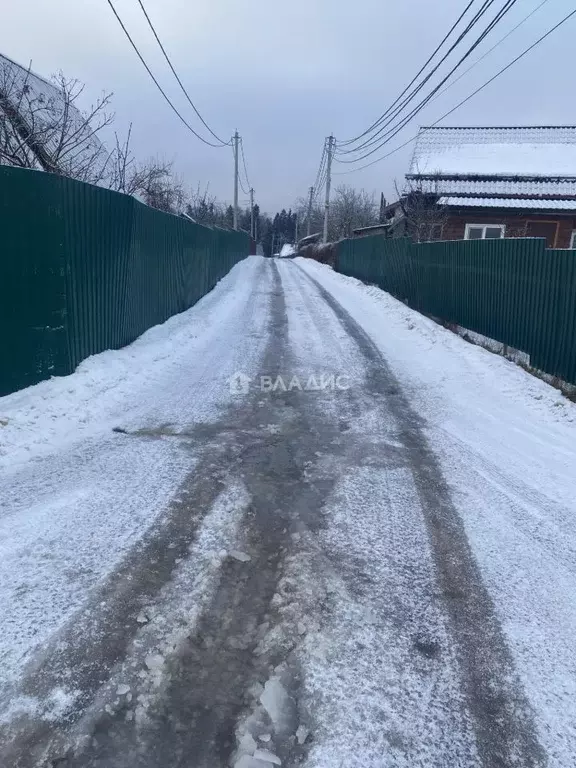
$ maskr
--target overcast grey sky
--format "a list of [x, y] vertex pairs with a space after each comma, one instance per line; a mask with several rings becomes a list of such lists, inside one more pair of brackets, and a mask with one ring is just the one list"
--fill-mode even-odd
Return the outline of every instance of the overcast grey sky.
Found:
[[[353, 0], [243, 0], [145, 0], [145, 5], [184, 82], [203, 115], [218, 134], [228, 137], [237, 128], [244, 138], [250, 179], [262, 208], [269, 211], [291, 206], [313, 183], [324, 137], [332, 132], [341, 140], [361, 133], [404, 88], [468, 2], [464, 0]], [[105, 0], [30, 0], [2, 8], [2, 52], [46, 77], [58, 70], [85, 82], [88, 101], [104, 90], [113, 92], [118, 129], [123, 130], [133, 121], [134, 149], [142, 159], [155, 154], [171, 160], [188, 185], [209, 184], [212, 192], [227, 202], [232, 198], [232, 150], [210, 149], [195, 139], [170, 111], [131, 48]], [[576, 16], [518, 65], [448, 119], [449, 125], [576, 124], [576, 102], [574, 94]], [[537, 14], [458, 84], [420, 114], [389, 148], [412, 136], [420, 124], [429, 124], [489, 77], [575, 6], [573, 0], [550, 0]], [[157, 76], [190, 122], [196, 120], [159, 51], [136, 0], [115, 0], [116, 7]], [[348, 183], [393, 197], [395, 178], [400, 180], [408, 167], [410, 147], [364, 171], [334, 178], [334, 183]], [[542, 0], [521, 0], [480, 51], [486, 50]]]

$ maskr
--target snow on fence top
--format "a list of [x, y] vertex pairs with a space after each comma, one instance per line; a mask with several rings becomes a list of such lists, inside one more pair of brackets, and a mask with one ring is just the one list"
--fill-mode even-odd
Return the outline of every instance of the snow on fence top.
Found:
[[576, 127], [515, 127], [511, 128], [421, 128], [413, 155], [410, 174], [417, 176], [443, 176], [450, 175], [477, 176], [566, 177], [576, 177]]

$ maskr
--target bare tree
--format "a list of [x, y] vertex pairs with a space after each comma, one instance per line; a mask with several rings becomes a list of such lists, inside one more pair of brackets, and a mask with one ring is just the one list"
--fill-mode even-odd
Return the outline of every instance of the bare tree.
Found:
[[115, 132], [115, 147], [110, 156], [108, 185], [110, 189], [127, 194], [133, 194], [138, 190], [134, 185], [134, 181], [137, 171], [135, 158], [130, 148], [130, 144], [132, 132], [132, 124], [130, 124], [125, 140], [120, 142], [119, 135]]
[[225, 206], [217, 201], [217, 197], [209, 193], [209, 186], [202, 190], [198, 183], [196, 190], [192, 191], [190, 198], [186, 207], [186, 213], [198, 223], [211, 226], [225, 226], [226, 214]]
[[138, 169], [134, 176], [133, 182], [135, 189], [133, 193], [141, 196], [144, 202], [149, 206], [168, 213], [179, 214], [184, 212], [189, 198], [186, 193], [181, 179], [173, 174], [171, 162], [167, 164], [153, 159]]
[[157, 159], [151, 159], [144, 163], [138, 162], [131, 149], [132, 124], [124, 139], [115, 134], [115, 145], [110, 153], [101, 141], [98, 135], [114, 121], [114, 115], [109, 111], [111, 94], [104, 94], [86, 111], [82, 111], [77, 105], [85, 87], [78, 81], [66, 78], [61, 72], [49, 82], [0, 55], [0, 164], [37, 169], [104, 186], [122, 193], [135, 196], [154, 208], [174, 214], [183, 214], [190, 202], [196, 215], [203, 208], [205, 224], [224, 222], [224, 209], [206, 192], [202, 195], [199, 188], [191, 199], [185, 190], [182, 180], [174, 174], [172, 163]]
[[[358, 190], [346, 185], [340, 185], [334, 191], [330, 208], [328, 235], [330, 241], [334, 241], [351, 236], [354, 229], [361, 227], [379, 224], [379, 209], [374, 194], [369, 193], [362, 189]], [[312, 206], [311, 225], [310, 230], [312, 234], [322, 232], [325, 212], [324, 203], [320, 201], [315, 201]], [[302, 226], [307, 229], [308, 209], [308, 200], [304, 198], [298, 198], [295, 208]]]
[[374, 194], [368, 193], [364, 189], [358, 190], [345, 184], [335, 188], [334, 196], [331, 206], [329, 228], [330, 240], [336, 240], [351, 236], [354, 229], [378, 224], [379, 212]]
[[152, 159], [145, 163], [138, 163], [131, 149], [130, 143], [132, 132], [131, 124], [123, 142], [115, 133], [115, 147], [109, 157], [107, 186], [116, 191], [138, 197], [151, 206], [170, 213], [182, 213], [187, 202], [187, 198], [181, 181], [173, 175], [172, 163], [167, 162], [156, 159]]
[[82, 94], [84, 87], [79, 81], [65, 78], [61, 72], [49, 82], [5, 59], [0, 59], [0, 163], [29, 168], [36, 168], [93, 183], [101, 183], [109, 172], [110, 156], [97, 135], [113, 121], [113, 115], [108, 111], [112, 94], [104, 94], [85, 112], [80, 110], [76, 103]]
[[401, 234], [406, 234], [416, 242], [424, 242], [442, 239], [444, 226], [447, 219], [447, 213], [445, 207], [439, 204], [440, 196], [439, 191], [424, 190], [421, 184], [415, 184], [413, 181], [409, 181], [403, 191], [399, 192], [397, 184], [396, 189], [405, 221], [405, 231]]
[[[308, 230], [309, 202], [307, 198], [300, 197], [296, 202], [295, 209], [300, 225], [301, 238], [305, 236]], [[312, 207], [310, 221], [310, 233], [315, 234], [322, 231], [324, 218], [324, 204], [314, 200]]]

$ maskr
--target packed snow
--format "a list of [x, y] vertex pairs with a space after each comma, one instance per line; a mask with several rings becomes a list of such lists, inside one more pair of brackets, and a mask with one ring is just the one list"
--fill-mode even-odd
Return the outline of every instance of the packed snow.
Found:
[[[225, 742], [206, 745], [227, 750], [228, 764], [241, 768], [301, 764], [309, 768], [454, 765], [475, 768], [482, 763], [469, 693], [463, 684], [461, 651], [440, 586], [436, 553], [425, 520], [429, 512], [416, 476], [423, 454], [409, 454], [405, 426], [391, 404], [400, 390], [433, 451], [491, 599], [531, 709], [550, 768], [569, 768], [576, 750], [576, 574], [576, 405], [508, 360], [469, 343], [379, 290], [309, 260], [253, 258], [243, 261], [197, 306], [150, 331], [130, 347], [86, 360], [72, 376], [48, 381], [0, 400], [0, 595], [1, 725], [22, 715], [40, 719], [40, 736], [83, 707], [73, 726], [79, 738], [97, 731], [110, 739], [136, 727], [144, 765], [152, 765], [146, 744], [166, 748], [157, 716], [178, 724], [177, 740], [227, 711]], [[255, 382], [278, 369], [286, 379], [345, 375], [348, 387], [256, 393]], [[106, 660], [109, 624], [117, 615], [113, 643], [126, 631], [126, 646], [117, 658]], [[165, 575], [157, 591], [138, 590], [155, 565]], [[217, 693], [194, 686], [202, 671]], [[33, 692], [28, 688], [30, 669], [41, 669]], [[86, 698], [95, 669], [100, 673], [94, 691]], [[233, 388], [245, 380], [252, 384], [247, 394]], [[392, 373], [377, 379], [384, 358]], [[190, 718], [190, 706], [199, 707], [200, 718]], [[225, 702], [229, 689], [239, 698]]]
[[[260, 258], [254, 257], [239, 263], [197, 306], [150, 330], [124, 350], [104, 352], [83, 362], [74, 374], [42, 383], [0, 399], [0, 619], [1, 699], [7, 685], [19, 675], [34, 649], [43, 643], [83, 605], [89, 595], [125, 557], [177, 495], [181, 482], [195, 467], [196, 454], [193, 442], [179, 440], [179, 434], [194, 426], [216, 420], [231, 400], [229, 380], [238, 369], [255, 376], [266, 342], [269, 279]], [[113, 432], [119, 426], [125, 433]]]
[[281, 258], [285, 258], [293, 256], [296, 251], [295, 250], [294, 246], [290, 244], [284, 244], [279, 254]]
[[[114, 427], [136, 428], [145, 413], [147, 418], [151, 408], [158, 410], [159, 419], [162, 401], [170, 408], [176, 387], [192, 392], [200, 385], [195, 398], [195, 409], [208, 418], [214, 414], [217, 402], [227, 398], [228, 378], [237, 370], [244, 370], [255, 357], [249, 351], [245, 366], [243, 353], [233, 353], [227, 334], [241, 332], [241, 327], [235, 328], [236, 320], [245, 313], [261, 261], [258, 257], [251, 257], [234, 267], [216, 288], [190, 309], [149, 330], [126, 348], [110, 350], [84, 360], [72, 375], [53, 378], [0, 399], [0, 470], [11, 471], [18, 469], [23, 463], [56, 453], [77, 443], [109, 433]], [[176, 415], [167, 411], [163, 414], [167, 421]], [[221, 366], [221, 360], [232, 364], [226, 369]]]
[[320, 282], [370, 335], [384, 355], [417, 412], [425, 419], [427, 434], [447, 478], [485, 582], [491, 593], [527, 695], [536, 714], [540, 740], [547, 750], [550, 768], [567, 768], [576, 750], [576, 607], [573, 597], [576, 592], [576, 406], [558, 391], [526, 372], [514, 363], [466, 341], [409, 308], [381, 290], [333, 272], [329, 267], [298, 258], [295, 263]]

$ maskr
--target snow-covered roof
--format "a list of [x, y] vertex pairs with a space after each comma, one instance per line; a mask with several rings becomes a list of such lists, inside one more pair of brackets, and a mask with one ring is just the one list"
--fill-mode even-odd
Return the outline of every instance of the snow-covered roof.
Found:
[[436, 127], [420, 129], [412, 159], [410, 174], [418, 176], [455, 175], [471, 176], [576, 177], [576, 126], [557, 127], [502, 127], [470, 128], [460, 127], [444, 128]]
[[551, 197], [576, 194], [576, 179], [564, 178], [560, 179], [552, 178], [521, 179], [508, 177], [476, 178], [472, 176], [455, 178], [449, 177], [419, 177], [410, 183], [420, 191], [433, 194], [460, 194], [465, 195], [469, 194], [502, 196], [507, 195], [525, 195]]
[[547, 199], [543, 198], [531, 199], [524, 198], [472, 197], [444, 196], [439, 199], [438, 205], [460, 207], [477, 207], [506, 208], [524, 210], [567, 210], [576, 211], [576, 199]]
[[[100, 169], [96, 167], [99, 163], [103, 168], [108, 156], [100, 140], [85, 123], [80, 111], [71, 103], [66, 104], [62, 90], [55, 84], [36, 74], [29, 69], [0, 54], [0, 94], [5, 103], [5, 108], [0, 104], [0, 116], [12, 122], [10, 111], [17, 114], [22, 124], [31, 131], [49, 159], [54, 159], [59, 171], [66, 174], [72, 166], [80, 169], [84, 162], [93, 166], [94, 175], [97, 176]], [[59, 128], [63, 122], [57, 118], [63, 115], [66, 105], [68, 109], [66, 121], [66, 138], [74, 136], [73, 141], [67, 142], [72, 151], [65, 153], [61, 148], [62, 132], [53, 126], [59, 122]]]

